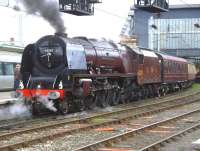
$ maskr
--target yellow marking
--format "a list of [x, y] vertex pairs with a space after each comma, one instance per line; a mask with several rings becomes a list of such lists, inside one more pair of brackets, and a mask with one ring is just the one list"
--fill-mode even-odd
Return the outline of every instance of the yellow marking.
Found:
[[101, 148], [97, 150], [100, 151], [136, 151], [131, 149], [117, 148]]
[[158, 131], [160, 130], [150, 130], [147, 132], [154, 133], [170, 133], [170, 131], [166, 131], [162, 130]]
[[144, 117], [142, 118], [149, 119], [154, 118], [151, 116], [146, 116], [148, 117]]
[[136, 126], [143, 126], [143, 124], [141, 124], [137, 123], [139, 124], [135, 123], [137, 124], [133, 123], [135, 124], [131, 124], [129, 125]]
[[177, 127], [172, 127], [162, 126], [158, 126], [159, 128], [170, 129], [175, 129]]

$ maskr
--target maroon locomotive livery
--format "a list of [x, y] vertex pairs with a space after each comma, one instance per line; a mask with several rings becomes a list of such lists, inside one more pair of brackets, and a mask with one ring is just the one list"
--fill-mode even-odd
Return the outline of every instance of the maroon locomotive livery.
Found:
[[97, 105], [98, 106], [104, 107], [108, 105], [115, 105], [119, 103], [123, 103], [143, 98], [164, 95], [169, 92], [187, 87], [191, 84], [195, 77], [195, 68], [193, 64], [184, 59], [170, 56], [162, 53], [140, 48], [136, 48], [132, 49], [128, 46], [106, 41], [101, 41], [94, 39], [88, 39], [84, 37], [67, 38], [59, 35], [52, 35], [43, 37], [35, 43], [28, 45], [25, 49], [23, 54], [21, 71], [22, 75], [22, 82], [18, 91], [24, 96], [26, 101], [32, 105], [34, 114], [38, 111], [38, 104], [43, 103], [37, 99], [42, 96], [46, 98], [46, 100], [52, 102], [58, 112], [65, 113], [76, 108], [80, 109], [87, 108], [92, 108]]

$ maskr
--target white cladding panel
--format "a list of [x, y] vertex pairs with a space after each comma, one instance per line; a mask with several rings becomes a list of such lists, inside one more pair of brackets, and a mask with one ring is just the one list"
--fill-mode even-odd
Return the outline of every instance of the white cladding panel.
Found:
[[21, 61], [22, 54], [18, 53], [11, 52], [7, 52], [1, 51], [0, 54], [0, 62], [7, 62], [20, 63]]
[[0, 0], [0, 6], [8, 6], [9, 4], [9, 0]]
[[142, 50], [144, 56], [156, 58], [158, 58], [158, 56], [153, 52], [145, 50]]

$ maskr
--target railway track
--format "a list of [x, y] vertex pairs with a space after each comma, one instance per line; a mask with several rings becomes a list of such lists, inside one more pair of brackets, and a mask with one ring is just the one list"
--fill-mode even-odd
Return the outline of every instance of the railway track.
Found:
[[[199, 102], [199, 95], [197, 94], [194, 96], [184, 97], [180, 99], [163, 101], [163, 102], [154, 103], [142, 106], [136, 107], [132, 107], [127, 109], [101, 114], [85, 118], [71, 121], [64, 121], [52, 124], [40, 126], [41, 127], [35, 127], [12, 132], [1, 135], [0, 136], [0, 150], [2, 151], [6, 150], [11, 150], [43, 142], [67, 135], [100, 127], [103, 125], [109, 125], [114, 124], [121, 123], [128, 120], [135, 119], [139, 117], [149, 115], [168, 110], [173, 108], [177, 108], [185, 105], [197, 102]], [[98, 118], [98, 122], [94, 122], [94, 120], [97, 120]], [[37, 137], [39, 133], [41, 136]]]
[[[69, 121], [80, 119], [82, 115], [82, 113], [78, 112], [79, 113], [72, 114], [65, 116], [42, 116], [38, 118], [37, 117], [31, 118], [21, 118], [6, 120], [0, 120], [0, 133], [3, 131], [13, 129], [23, 128], [27, 126], [28, 125], [38, 125], [38, 123], [40, 123], [39, 125], [53, 122], [66, 121], [64, 120]], [[190, 92], [186, 91], [185, 94], [181, 94], [185, 92], [181, 92], [181, 93], [175, 95], [173, 94], [168, 95], [157, 100], [155, 103], [161, 101], [162, 98], [164, 102], [169, 100], [169, 101], [173, 99], [179, 99], [195, 95], [198, 95], [200, 92], [191, 92], [189, 96], [188, 93]], [[149, 103], [146, 104], [150, 104], [154, 102], [155, 98], [151, 98], [151, 99], [142, 100], [138, 102], [128, 103], [130, 104], [124, 104], [112, 107], [113, 110], [120, 111], [122, 107], [123, 108], [130, 108], [130, 106], [136, 106], [136, 107], [147, 102]], [[89, 116], [94, 114], [95, 117], [98, 113], [91, 111], [89, 112]], [[105, 113], [109, 113], [109, 111], [105, 111]], [[145, 100], [146, 102], [144, 102]]]
[[186, 129], [181, 131], [169, 136], [168, 137], [154, 143], [139, 150], [137, 151], [146, 151], [157, 150], [165, 146], [166, 143], [174, 143], [172, 142], [188, 134], [200, 129], [200, 123], [199, 123], [197, 124], [196, 124]]
[[[83, 147], [79, 148], [73, 151], [104, 151], [108, 150], [107, 151], [116, 149], [115, 146], [118, 143], [117, 148], [121, 148], [121, 150], [133, 151], [136, 150], [136, 149], [132, 148], [129, 146], [124, 147], [120, 147], [121, 143], [133, 137], [135, 139], [137, 139], [137, 135], [141, 135], [141, 133], [146, 133], [146, 131], [149, 131], [154, 129], [160, 126], [177, 123], [181, 120], [185, 119], [183, 118], [191, 117], [200, 113], [200, 109], [196, 109], [196, 110], [191, 111], [168, 119], [153, 123], [143, 127], [127, 132], [124, 133], [98, 142], [93, 143]], [[198, 121], [198, 124], [196, 124], [190, 127], [172, 135], [162, 140], [156, 142], [152, 144], [141, 149], [137, 149], [139, 151], [154, 151], [156, 150], [165, 143], [175, 139], [177, 137], [183, 135], [183, 134], [192, 130], [195, 130], [196, 128], [200, 128], [200, 124]], [[132, 144], [133, 142], [133, 138], [131, 142]]]

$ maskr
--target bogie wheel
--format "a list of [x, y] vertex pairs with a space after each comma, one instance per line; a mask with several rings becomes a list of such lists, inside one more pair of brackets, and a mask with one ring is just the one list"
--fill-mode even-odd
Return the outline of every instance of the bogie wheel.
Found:
[[115, 102], [116, 97], [117, 93], [116, 90], [112, 90], [111, 92], [111, 96], [110, 105], [116, 105]]
[[[85, 108], [85, 102], [84, 104], [85, 98], [83, 97], [84, 98], [79, 98], [73, 97], [73, 101], [70, 105], [70, 110], [67, 111], [72, 112], [82, 111], [85, 110], [86, 106]], [[68, 106], [69, 108], [69, 105]]]
[[109, 105], [113, 105], [113, 99], [112, 101], [113, 94], [113, 90], [108, 90], [107, 92], [106, 101], [108, 104]]
[[84, 105], [86, 110], [89, 109], [93, 109], [97, 106], [96, 105], [95, 97], [94, 97], [91, 95], [87, 96], [84, 100]]
[[33, 116], [38, 116], [40, 112], [39, 113], [38, 105], [35, 103], [34, 102], [31, 106], [31, 111]]
[[118, 95], [119, 101], [121, 104], [125, 104], [126, 102], [126, 94], [124, 93], [120, 95]]
[[127, 90], [126, 88], [124, 93], [122, 97], [121, 95], [121, 102], [122, 104], [129, 103], [131, 98], [131, 95], [128, 89]]
[[98, 106], [103, 108], [107, 107], [108, 103], [107, 105], [106, 99], [106, 95], [105, 91], [99, 91], [99, 93], [98, 91], [96, 96], [97, 98], [96, 99], [98, 100], [97, 103]]
[[121, 95], [120, 91], [114, 90], [113, 97], [112, 96], [112, 101], [113, 105], [118, 105], [121, 99]]
[[142, 88], [141, 88], [140, 92], [141, 90], [140, 97], [142, 100], [145, 99], [145, 90], [146, 89]]
[[126, 94], [125, 103], [129, 103], [132, 102], [132, 96], [130, 88], [129, 88]]
[[149, 98], [155, 97], [154, 96], [153, 87], [149, 86], [148, 88], [149, 94]]
[[157, 96], [159, 99], [162, 95], [161, 90], [159, 87], [157, 90]]
[[140, 97], [139, 96], [139, 90], [137, 89], [133, 91], [136, 91], [134, 92], [135, 94], [134, 101], [139, 101]]
[[65, 98], [64, 100], [60, 100], [58, 106], [58, 112], [63, 115], [67, 114], [69, 111], [69, 104], [67, 100]]

